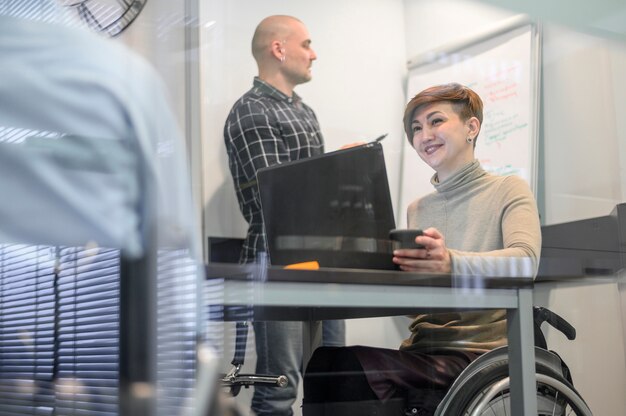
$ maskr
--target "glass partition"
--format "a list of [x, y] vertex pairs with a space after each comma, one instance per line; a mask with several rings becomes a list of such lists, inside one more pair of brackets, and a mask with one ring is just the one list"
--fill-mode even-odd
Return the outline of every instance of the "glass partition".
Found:
[[[0, 415], [29, 414], [199, 414], [237, 390], [236, 398], [218, 405], [245, 414], [260, 407], [251, 404], [255, 391], [272, 393], [282, 387], [232, 387], [220, 377], [233, 370], [232, 356], [243, 374], [279, 377], [282, 373], [257, 374], [262, 338], [255, 338], [255, 322], [298, 322], [293, 337], [307, 362], [324, 335], [314, 322], [331, 320], [345, 327], [345, 344], [397, 350], [411, 334], [412, 315], [496, 309], [502, 342], [506, 343], [507, 318], [515, 334], [529, 334], [530, 308], [519, 309], [526, 318], [518, 327], [512, 298], [523, 301], [536, 269], [531, 304], [551, 309], [577, 328], [577, 339], [570, 340], [548, 324], [540, 325], [549, 350], [555, 350], [567, 365], [575, 387], [594, 414], [626, 414], [621, 386], [626, 382], [626, 327], [623, 314], [625, 245], [626, 139], [624, 131], [626, 48], [620, 22], [625, 6], [603, 0], [587, 13], [584, 5], [563, 4], [563, 16], [533, 2], [390, 0], [291, 2], [272, 0], [98, 1], [0, 1], [0, 58], [9, 64], [0, 67], [0, 250]], [[517, 262], [485, 256], [492, 238], [507, 240], [492, 229], [505, 217], [490, 213], [499, 194], [467, 206], [449, 202], [425, 213], [408, 205], [437, 191], [436, 164], [415, 147], [415, 130], [423, 128], [418, 110], [410, 114], [408, 130], [403, 120], [406, 105], [417, 91], [409, 92], [410, 64], [418, 57], [431, 63], [454, 62], [460, 69], [469, 52], [456, 49], [517, 18], [533, 24], [539, 39], [534, 63], [539, 70], [535, 143], [537, 147], [533, 193], [539, 220], [519, 233], [538, 230], [540, 251]], [[356, 151], [353, 144], [382, 148], [393, 224], [398, 228], [438, 226], [452, 257], [446, 269], [404, 273], [394, 267], [391, 250], [398, 245], [385, 237], [326, 235], [339, 228], [311, 222], [308, 214], [281, 206], [280, 224], [304, 225], [325, 235], [282, 235], [287, 250], [310, 252], [286, 270], [264, 248], [262, 231], [251, 246], [246, 215], [259, 227], [269, 205], [252, 214], [247, 203], [262, 199], [256, 172], [232, 148], [237, 124], [258, 132], [245, 120], [277, 115], [313, 126], [304, 135], [295, 127], [292, 137], [307, 138], [298, 162]], [[301, 51], [281, 36], [270, 55], [289, 69], [293, 88], [269, 90], [285, 104], [268, 116], [261, 110], [233, 117], [231, 109], [254, 86], [255, 76], [276, 88], [253, 54], [255, 27], [272, 14], [295, 16], [306, 31], [302, 69], [295, 61]], [[344, 184], [351, 175], [331, 178], [311, 170], [324, 188], [307, 191], [312, 181], [291, 181], [300, 204], [313, 194], [326, 196], [335, 219], [356, 213], [366, 220], [375, 208], [363, 186], [373, 179], [364, 173], [359, 183]], [[383, 249], [386, 267], [326, 268], [310, 251], [359, 252], [358, 256]], [[495, 110], [504, 82], [494, 80], [491, 94], [482, 94], [484, 122], [497, 116], [503, 132], [519, 127]], [[498, 141], [488, 139], [489, 129], [472, 136], [469, 123], [460, 142], [496, 158]], [[296, 416], [302, 414], [304, 364], [289, 374], [290, 387], [297, 386], [286, 401]], [[490, 61], [487, 76], [518, 66], [513, 62]], [[260, 254], [242, 265], [241, 246]], [[285, 116], [293, 101], [306, 116]], [[289, 123], [281, 118], [276, 136], [281, 140]], [[437, 146], [449, 143], [445, 134], [432, 139]], [[521, 362], [531, 343], [520, 342]], [[287, 202], [287, 196], [270, 194], [275, 203]], [[246, 151], [268, 144], [262, 140], [247, 147]]]

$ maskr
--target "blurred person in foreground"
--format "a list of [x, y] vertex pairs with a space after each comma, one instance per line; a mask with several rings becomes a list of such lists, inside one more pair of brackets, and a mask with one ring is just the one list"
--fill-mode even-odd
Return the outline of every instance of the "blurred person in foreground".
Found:
[[[0, 0], [0, 122], [0, 143], [6, 151], [47, 155], [52, 167], [35, 162], [43, 159], [22, 158], [22, 165], [0, 183], [0, 188], [17, 185], [21, 189], [0, 203], [0, 217], [25, 219], [21, 221], [7, 221], [0, 231], [0, 242], [90, 247], [94, 253], [101, 248], [120, 248], [123, 257], [136, 261], [146, 253], [164, 249], [181, 255], [159, 258], [159, 270], [148, 279], [168, 278], [162, 270], [176, 270], [177, 300], [188, 287], [194, 300], [202, 279], [199, 230], [195, 223], [183, 140], [163, 82], [148, 62], [118, 41], [107, 39], [87, 29], [64, 7], [54, 0]], [[192, 388], [201, 369], [189, 360], [189, 351], [172, 349], [168, 350], [166, 370], [158, 357], [158, 381], [144, 386], [144, 391], [159, 390], [152, 398], [171, 407], [182, 406], [189, 391], [181, 388], [184, 377]], [[159, 313], [168, 313], [168, 318], [187, 330], [190, 345], [195, 345], [199, 306], [187, 301], [184, 305], [168, 299], [168, 305], [159, 304]], [[159, 326], [159, 343], [176, 336], [176, 345], [182, 344], [179, 333], [169, 332]], [[66, 364], [70, 368], [80, 368], [85, 359], [83, 349], [72, 352], [76, 364]], [[112, 279], [106, 290], [114, 291], [116, 273], [113, 264], [107, 266], [106, 277]], [[119, 401], [126, 393], [128, 383], [120, 369]], [[109, 365], [94, 359], [93, 352], [86, 352], [90, 365]], [[67, 369], [57, 382], [80, 376]], [[92, 384], [107, 383], [107, 379], [92, 379]], [[155, 323], [140, 321], [142, 329]], [[45, 379], [35, 374], [35, 383]], [[28, 203], [37, 197], [41, 204]], [[133, 361], [134, 369], [142, 365]]]

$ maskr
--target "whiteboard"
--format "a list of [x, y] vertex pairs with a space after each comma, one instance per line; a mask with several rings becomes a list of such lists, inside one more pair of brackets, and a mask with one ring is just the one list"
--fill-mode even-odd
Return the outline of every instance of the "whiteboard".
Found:
[[[537, 158], [539, 53], [538, 34], [533, 24], [517, 18], [510, 23], [455, 46], [432, 51], [413, 61], [409, 61], [409, 75], [407, 85], [407, 102], [420, 91], [434, 85], [456, 82], [467, 86], [477, 92], [483, 101], [484, 107], [483, 123], [477, 142], [475, 154], [485, 170], [500, 175], [516, 174], [526, 180], [536, 194]], [[399, 226], [406, 227], [406, 209], [413, 200], [435, 190], [429, 180], [435, 172], [421, 160], [406, 139], [403, 144], [398, 212]]]

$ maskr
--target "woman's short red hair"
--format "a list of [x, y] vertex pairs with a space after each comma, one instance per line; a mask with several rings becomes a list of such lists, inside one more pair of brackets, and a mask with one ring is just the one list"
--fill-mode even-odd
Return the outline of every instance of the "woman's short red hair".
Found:
[[460, 118], [465, 121], [472, 117], [476, 117], [482, 125], [483, 117], [483, 102], [476, 92], [467, 87], [457, 83], [449, 83], [430, 87], [422, 91], [413, 97], [407, 105], [404, 113], [403, 122], [407, 137], [412, 146], [413, 139], [412, 126], [413, 118], [417, 109], [423, 105], [439, 102], [450, 102], [453, 106]]

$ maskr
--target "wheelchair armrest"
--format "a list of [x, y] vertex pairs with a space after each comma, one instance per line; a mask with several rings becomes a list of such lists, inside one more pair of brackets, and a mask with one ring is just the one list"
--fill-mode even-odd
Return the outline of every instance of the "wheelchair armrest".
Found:
[[562, 333], [570, 340], [574, 340], [576, 337], [576, 331], [574, 327], [570, 324], [563, 318], [557, 314], [546, 308], [542, 307], [534, 307], [533, 312], [534, 320], [537, 326], [539, 326], [544, 322], [546, 322], [556, 329]]

